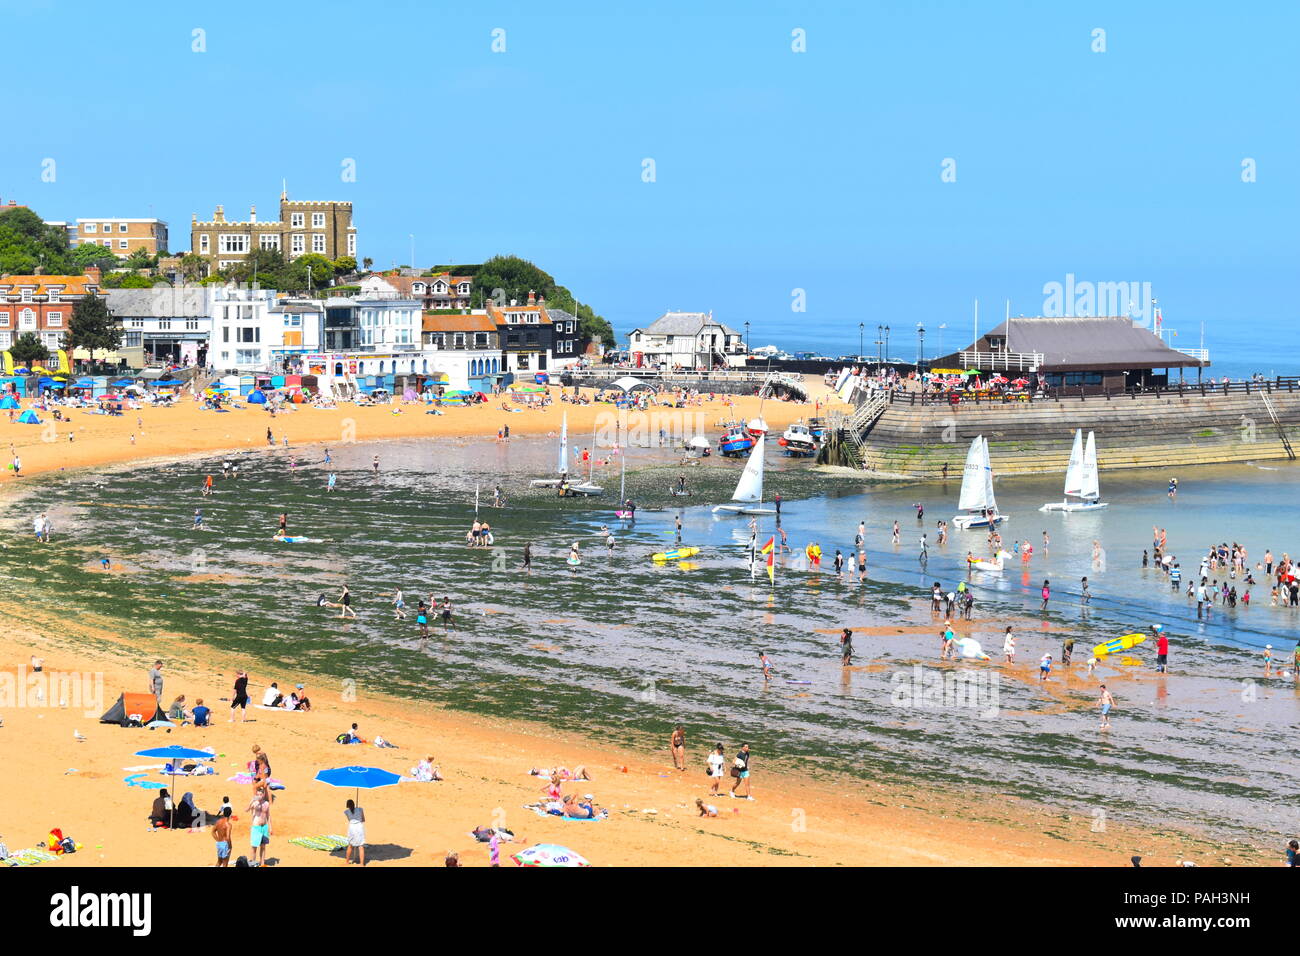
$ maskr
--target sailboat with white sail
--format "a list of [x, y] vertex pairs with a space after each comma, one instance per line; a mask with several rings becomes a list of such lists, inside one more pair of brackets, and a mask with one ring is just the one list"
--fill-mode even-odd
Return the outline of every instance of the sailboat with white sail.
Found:
[[597, 429], [593, 428], [592, 453], [588, 455], [589, 473], [586, 481], [576, 485], [562, 484], [561, 489], [562, 493], [566, 492], [570, 495], [589, 496], [598, 496], [604, 493], [603, 488], [594, 483], [594, 471], [596, 440]]
[[567, 411], [562, 418], [562, 426], [558, 451], [557, 478], [543, 479], [536, 479], [530, 482], [531, 487], [557, 487], [567, 479], [568, 467]]
[[1094, 432], [1089, 432], [1085, 444], [1081, 429], [1077, 429], [1066, 474], [1064, 488], [1064, 499], [1060, 502], [1050, 502], [1041, 507], [1040, 511], [1073, 513], [1099, 510], [1108, 506], [1100, 500], [1098, 466]]
[[731, 504], [718, 505], [713, 509], [713, 513], [753, 516], [776, 515], [775, 509], [763, 507], [762, 502], [765, 445], [766, 435], [760, 434], [746, 463], [733, 495]]
[[953, 517], [953, 525], [960, 529], [995, 526], [1008, 518], [998, 512], [993, 485], [993, 476], [987, 442], [982, 436], [977, 436], [970, 446], [964, 468], [958, 508], [967, 513]]

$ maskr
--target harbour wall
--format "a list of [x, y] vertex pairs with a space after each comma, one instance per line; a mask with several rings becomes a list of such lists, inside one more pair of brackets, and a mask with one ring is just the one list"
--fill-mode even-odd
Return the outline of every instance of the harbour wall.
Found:
[[861, 435], [861, 448], [841, 436], [827, 447], [829, 463], [857, 465], [872, 471], [918, 478], [940, 478], [946, 464], [948, 477], [960, 476], [971, 439], [982, 434], [989, 442], [993, 469], [998, 475], [1060, 473], [1067, 467], [1076, 428], [1096, 433], [1100, 470], [1182, 466], [1293, 458], [1292, 449], [1300, 445], [1300, 389], [1262, 391], [1256, 386], [1247, 392], [1239, 383], [1230, 390], [1202, 394], [1196, 390], [1091, 395], [1008, 403], [912, 404], [900, 394]]

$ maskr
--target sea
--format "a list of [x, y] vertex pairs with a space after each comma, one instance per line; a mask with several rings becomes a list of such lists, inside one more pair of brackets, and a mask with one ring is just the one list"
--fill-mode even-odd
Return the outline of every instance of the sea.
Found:
[[[1271, 605], [1266, 586], [1250, 587], [1252, 602], [1197, 621], [1194, 605], [1141, 557], [1161, 527], [1188, 580], [1211, 544], [1239, 542], [1255, 561], [1300, 548], [1294, 517], [1300, 466], [1280, 461], [1182, 470], [1176, 497], [1166, 494], [1169, 474], [1148, 470], [1102, 474], [1103, 511], [1069, 515], [1038, 512], [1062, 496], [1060, 475], [998, 479], [1005, 543], [1029, 541], [1033, 555], [1014, 555], [1002, 572], [967, 572], [965, 556], [989, 553], [984, 532], [953, 530], [947, 545], [935, 545], [935, 521], [954, 516], [958, 484], [870, 482], [768, 451], [766, 497], [783, 496], [780, 526], [792, 551], [774, 560], [773, 581], [751, 560], [749, 519], [713, 515], [711, 506], [728, 500], [743, 463], [719, 459], [684, 466], [669, 450], [631, 447], [594, 471], [607, 495], [574, 501], [528, 484], [553, 466], [553, 440], [408, 440], [332, 447], [338, 490], [328, 493], [322, 447], [249, 451], [232, 456], [239, 478], [222, 479], [222, 456], [52, 474], [21, 483], [0, 514], [7, 537], [0, 559], [11, 614], [41, 608], [74, 636], [86, 616], [127, 638], [165, 635], [178, 659], [197, 643], [245, 661], [256, 683], [314, 675], [318, 694], [349, 686], [477, 714], [524, 719], [645, 747], [659, 747], [672, 723], [683, 722], [694, 745], [751, 743], [758, 778], [764, 761], [810, 775], [978, 790], [1072, 812], [1195, 828], [1218, 839], [1274, 843], [1293, 829], [1296, 791], [1292, 734], [1300, 716], [1300, 691], [1293, 679], [1263, 672], [1264, 647], [1290, 662], [1300, 611]], [[993, 660], [938, 661], [943, 618], [930, 613], [929, 588], [955, 589], [964, 580], [976, 596], [972, 634]], [[1082, 674], [1091, 645], [1161, 623], [1170, 637], [1170, 675], [1157, 675], [1149, 643], [1108, 661], [1091, 681]], [[416, 600], [428, 595], [453, 600], [454, 626], [421, 639], [413, 617]], [[1078, 641], [1071, 678], [1039, 686], [1035, 663], [1070, 635]], [[859, 522], [866, 523], [868, 580], [838, 579], [831, 566], [835, 550], [851, 551]], [[912, 692], [958, 675], [981, 693], [967, 700]], [[1109, 680], [1118, 702], [1110, 732], [1098, 729], [1097, 680]], [[494, 528], [493, 548], [467, 548], [464, 537], [476, 513]], [[654, 563], [649, 555], [679, 543], [702, 549], [686, 563]], [[341, 621], [325, 606], [348, 584], [358, 620]], [[1016, 668], [1000, 665], [1002, 633], [1010, 623], [1020, 639]], [[639, 506], [634, 524], [614, 517], [620, 481]], [[857, 627], [855, 668], [841, 667], [838, 634]], [[42, 511], [54, 520], [54, 543], [35, 542], [30, 523]], [[272, 540], [282, 512], [292, 533], [314, 539], [294, 545]], [[802, 553], [813, 542], [825, 553], [822, 568], [810, 568]], [[759, 543], [780, 535], [773, 517], [754, 529]], [[401, 588], [410, 617], [398, 620], [391, 602]], [[690, 497], [668, 494], [678, 475], [686, 475]], [[764, 681], [758, 653], [767, 652], [776, 674]], [[1042, 581], [1052, 582], [1049, 610], [1039, 611]], [[217, 475], [213, 497], [198, 494], [208, 473]], [[533, 573], [520, 568], [524, 544], [532, 546]], [[1090, 579], [1091, 605], [1080, 603], [1082, 577]], [[565, 561], [575, 541], [583, 562]], [[499, 484], [507, 503], [490, 505]]]

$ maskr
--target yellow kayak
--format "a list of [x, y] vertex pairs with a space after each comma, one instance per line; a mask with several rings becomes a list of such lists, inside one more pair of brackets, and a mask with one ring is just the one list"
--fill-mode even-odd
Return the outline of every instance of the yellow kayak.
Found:
[[1130, 633], [1095, 646], [1092, 653], [1096, 657], [1102, 657], [1132, 648], [1146, 640], [1146, 635], [1142, 633]]
[[696, 547], [681, 547], [657, 553], [651, 555], [651, 559], [656, 562], [680, 561], [694, 556], [700, 553], [700, 548]]

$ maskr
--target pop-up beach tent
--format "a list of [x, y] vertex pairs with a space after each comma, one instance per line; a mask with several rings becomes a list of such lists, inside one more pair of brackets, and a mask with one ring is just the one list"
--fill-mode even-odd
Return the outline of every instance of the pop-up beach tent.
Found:
[[146, 693], [127, 693], [123, 692], [119, 698], [100, 719], [100, 723], [115, 723], [123, 727], [143, 726], [156, 720], [166, 720], [166, 715], [153, 695]]
[[8, 410], [9, 409], [16, 409], [20, 407], [20, 404], [16, 397], [11, 394], [5, 394], [0, 400], [0, 409]]
[[27, 409], [22, 412], [18, 419], [18, 423], [35, 424], [40, 424], [41, 422], [35, 411], [31, 409]]

